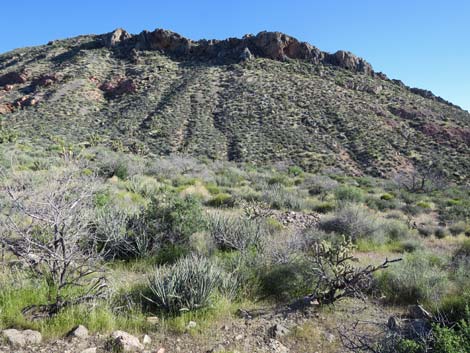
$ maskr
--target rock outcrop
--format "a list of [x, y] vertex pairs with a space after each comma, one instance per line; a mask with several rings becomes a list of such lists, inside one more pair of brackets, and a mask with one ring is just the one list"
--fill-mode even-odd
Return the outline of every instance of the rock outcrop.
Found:
[[244, 61], [253, 57], [259, 57], [282, 61], [290, 59], [304, 60], [315, 63], [323, 63], [338, 66], [355, 72], [373, 75], [374, 71], [369, 63], [349, 52], [339, 51], [333, 54], [326, 53], [311, 45], [280, 32], [272, 32], [264, 31], [254, 35], [246, 35], [242, 38], [230, 38], [223, 40], [205, 40], [193, 41], [169, 30], [159, 29], [152, 31], [144, 31], [134, 37], [122, 29], [117, 29], [103, 37], [104, 45], [110, 48], [120, 47], [129, 49], [129, 54], [133, 50], [158, 50], [170, 55], [182, 58], [198, 58], [206, 60], [213, 60], [219, 62], [233, 62]]
[[10, 72], [0, 76], [0, 87], [12, 85], [17, 84], [22, 84], [26, 82], [27, 82], [28, 78], [27, 74], [23, 72]]

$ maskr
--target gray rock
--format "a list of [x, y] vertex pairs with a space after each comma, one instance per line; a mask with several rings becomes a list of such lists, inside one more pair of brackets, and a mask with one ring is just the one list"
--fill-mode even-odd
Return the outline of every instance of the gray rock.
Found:
[[247, 61], [253, 59], [253, 56], [250, 50], [246, 47], [245, 47], [240, 56], [240, 59], [243, 61]]
[[15, 329], [2, 330], [1, 335], [10, 345], [18, 347], [23, 347], [29, 345], [33, 345], [41, 343], [42, 339], [41, 333], [37, 331], [29, 330], [20, 331]]
[[72, 329], [67, 335], [68, 337], [75, 338], [84, 339], [88, 337], [89, 333], [88, 334], [88, 330], [85, 326], [81, 325], [78, 325], [78, 326]]
[[144, 336], [142, 342], [144, 345], [148, 345], [151, 344], [152, 340], [150, 337], [151, 336], [145, 335]]
[[140, 342], [138, 338], [126, 332], [122, 331], [114, 331], [111, 335], [111, 339], [109, 343], [110, 348], [118, 351], [125, 352], [136, 352], [141, 351], [145, 348]]

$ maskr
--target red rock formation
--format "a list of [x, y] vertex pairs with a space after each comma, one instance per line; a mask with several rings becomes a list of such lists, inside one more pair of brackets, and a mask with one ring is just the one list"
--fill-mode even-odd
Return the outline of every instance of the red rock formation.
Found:
[[0, 104], [0, 114], [8, 114], [14, 111], [14, 106], [10, 103], [2, 103], [4, 104]]
[[15, 72], [10, 72], [0, 76], [0, 87], [9, 85], [20, 84], [27, 82], [28, 77], [27, 76], [23, 71], [23, 73]]
[[42, 86], [46, 87], [51, 85], [59, 81], [61, 79], [60, 78], [58, 74], [52, 73], [54, 74], [44, 74], [34, 79], [33, 80], [31, 84], [33, 85], [31, 86]]
[[115, 80], [109, 81], [104, 83], [99, 86], [99, 89], [106, 93], [109, 97], [113, 97], [125, 94], [132, 93], [136, 92], [137, 87], [133, 80], [129, 79], [122, 78]]

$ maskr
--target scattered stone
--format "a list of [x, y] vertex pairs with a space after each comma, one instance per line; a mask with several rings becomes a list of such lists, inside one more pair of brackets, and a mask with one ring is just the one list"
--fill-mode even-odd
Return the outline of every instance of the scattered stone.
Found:
[[189, 321], [186, 327], [186, 329], [191, 329], [196, 327], [197, 325], [197, 323], [193, 321]]
[[158, 324], [160, 320], [159, 317], [155, 316], [150, 316], [146, 318], [146, 321], [151, 324], [153, 325], [157, 325]]
[[290, 332], [287, 328], [280, 324], [275, 324], [275, 325], [269, 328], [268, 333], [270, 337], [275, 338], [282, 337], [290, 333]]
[[88, 334], [88, 330], [85, 326], [81, 325], [78, 325], [78, 326], [72, 329], [67, 335], [67, 337], [83, 339], [87, 338], [89, 333]]
[[20, 331], [15, 329], [2, 330], [1, 335], [11, 346], [22, 347], [29, 345], [35, 345], [41, 343], [42, 339], [41, 333], [37, 331], [29, 330]]
[[243, 339], [245, 337], [241, 334], [240, 334], [236, 336], [235, 339], [237, 341], [239, 341]]
[[150, 337], [151, 336], [145, 335], [144, 336], [142, 342], [144, 345], [148, 345], [151, 344], [152, 340]]
[[145, 347], [140, 343], [138, 338], [126, 332], [122, 331], [116, 331], [111, 334], [111, 340], [109, 343], [110, 348], [118, 351], [127, 352], [135, 352], [142, 351]]
[[272, 353], [287, 353], [289, 352], [288, 348], [278, 341], [274, 339], [270, 339], [268, 345], [269, 348]]
[[156, 352], [159, 353], [165, 353], [165, 349], [163, 347], [161, 348]]
[[97, 348], [95, 347], [91, 347], [93, 348], [88, 348], [82, 351], [81, 353], [97, 353]]
[[55, 83], [59, 81], [60, 78], [58, 74], [53, 73], [51, 74], [47, 74], [41, 75], [38, 77], [32, 80], [31, 85], [35, 87], [40, 86], [45, 87], [50, 86]]

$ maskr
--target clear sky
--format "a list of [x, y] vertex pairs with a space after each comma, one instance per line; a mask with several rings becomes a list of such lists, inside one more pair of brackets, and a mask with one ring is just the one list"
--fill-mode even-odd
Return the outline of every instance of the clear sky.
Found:
[[262, 30], [277, 30], [306, 41], [325, 51], [333, 52], [340, 49], [351, 51], [369, 61], [376, 71], [382, 71], [392, 78], [399, 78], [408, 85], [432, 90], [436, 94], [470, 110], [470, 1], [466, 0], [294, 0], [179, 0], [166, 1], [157, 0], [1, 0], [0, 25], [0, 53], [19, 47], [45, 44], [50, 40], [91, 33], [105, 33], [121, 26], [133, 34], [145, 29], [166, 28], [193, 39], [239, 37], [247, 33], [256, 33]]

